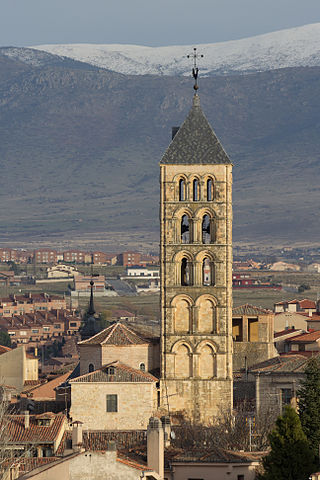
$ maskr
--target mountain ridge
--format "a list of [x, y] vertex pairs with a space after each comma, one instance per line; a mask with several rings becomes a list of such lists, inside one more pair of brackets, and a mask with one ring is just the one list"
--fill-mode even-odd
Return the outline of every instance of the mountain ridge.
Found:
[[[170, 141], [171, 127], [182, 123], [192, 105], [192, 81], [184, 77], [148, 76], [129, 76], [66, 60], [58, 63], [34, 66], [0, 54], [0, 167], [4, 181], [0, 193], [0, 237], [52, 235], [98, 232], [123, 232], [123, 236], [144, 232], [157, 238], [159, 190], [158, 179], [158, 164]], [[255, 238], [262, 242], [281, 238], [318, 241], [320, 230], [316, 220], [318, 212], [318, 179], [320, 140], [319, 135], [320, 67], [299, 67], [245, 75], [202, 78], [200, 92], [202, 109], [234, 164], [234, 239], [243, 241]]]
[[[271, 70], [282, 68], [305, 66], [320, 66], [320, 22], [299, 27], [287, 29], [247, 38], [210, 44], [198, 44], [199, 52], [205, 56], [199, 60], [199, 66], [202, 76], [225, 75]], [[190, 75], [192, 64], [186, 57], [188, 53], [192, 53], [194, 46], [189, 45], [179, 46], [151, 47], [135, 45], [103, 44], [60, 44], [56, 45], [37, 45], [29, 48], [71, 58], [102, 68], [129, 75]]]

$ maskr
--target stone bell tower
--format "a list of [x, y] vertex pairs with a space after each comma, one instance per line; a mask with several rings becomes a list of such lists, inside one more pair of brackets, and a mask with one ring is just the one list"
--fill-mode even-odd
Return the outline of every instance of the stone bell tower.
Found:
[[170, 414], [182, 414], [194, 421], [208, 424], [224, 410], [232, 409], [232, 164], [203, 113], [200, 104], [199, 96], [195, 93], [191, 110], [181, 127], [173, 130], [173, 138], [160, 163], [160, 188], [161, 192], [160, 207], [161, 235], [161, 397], [162, 407], [168, 409]]

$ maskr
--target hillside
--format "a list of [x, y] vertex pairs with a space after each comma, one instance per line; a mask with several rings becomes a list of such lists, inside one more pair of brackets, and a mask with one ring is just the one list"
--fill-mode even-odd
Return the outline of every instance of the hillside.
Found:
[[[287, 29], [238, 40], [216, 43], [198, 45], [198, 51], [205, 56], [199, 60], [202, 75], [210, 76], [215, 75], [226, 75], [304, 66], [320, 66], [320, 22], [299, 27]], [[189, 75], [192, 65], [191, 60], [186, 59], [187, 54], [192, 53], [194, 45], [155, 47], [132, 45], [123, 45], [68, 44], [64, 45], [39, 45], [32, 48], [84, 62], [101, 68], [105, 68], [119, 73], [137, 75], [151, 74], [156, 75]]]
[[[0, 48], [0, 163], [3, 182], [0, 193], [0, 240], [22, 236], [26, 238], [48, 233], [122, 232], [123, 236], [140, 231], [151, 232], [157, 239], [158, 223], [158, 163], [171, 138], [171, 126], [181, 124], [190, 107], [192, 99], [192, 82], [185, 77], [129, 76], [96, 68], [86, 64], [62, 59], [36, 65], [3, 55]], [[234, 240], [258, 239], [263, 242], [280, 239], [317, 241], [319, 236], [318, 207], [319, 135], [320, 67], [285, 69], [240, 76], [210, 77], [202, 79], [200, 92], [202, 107], [234, 163]]]

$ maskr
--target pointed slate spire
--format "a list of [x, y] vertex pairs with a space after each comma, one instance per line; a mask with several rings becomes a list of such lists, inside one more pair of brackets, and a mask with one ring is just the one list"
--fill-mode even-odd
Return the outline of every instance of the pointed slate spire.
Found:
[[187, 117], [173, 139], [161, 160], [160, 164], [231, 164], [230, 160], [204, 114], [201, 108], [199, 95], [195, 94], [193, 98], [193, 105]]
[[92, 279], [90, 282], [91, 291], [90, 296], [90, 301], [88, 310], [88, 314], [90, 315], [94, 315], [95, 313], [94, 304], [93, 289], [94, 283]]

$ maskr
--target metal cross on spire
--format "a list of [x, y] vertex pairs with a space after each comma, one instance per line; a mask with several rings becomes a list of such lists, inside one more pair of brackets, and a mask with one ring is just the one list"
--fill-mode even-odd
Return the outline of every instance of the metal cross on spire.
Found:
[[199, 54], [197, 53], [197, 49], [195, 46], [193, 50], [193, 54], [189, 54], [188, 53], [187, 58], [193, 58], [193, 64], [192, 75], [195, 81], [194, 87], [192, 88], [197, 91], [199, 87], [198, 86], [198, 74], [199, 70], [197, 66], [197, 59], [199, 58], [203, 58], [204, 56], [203, 54]]

